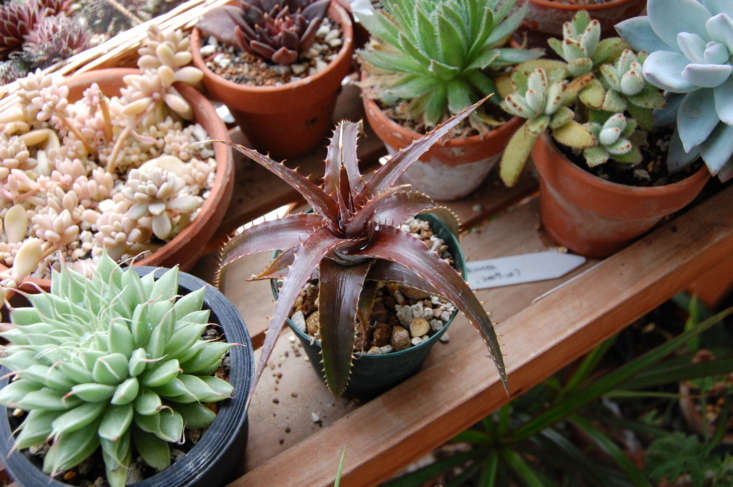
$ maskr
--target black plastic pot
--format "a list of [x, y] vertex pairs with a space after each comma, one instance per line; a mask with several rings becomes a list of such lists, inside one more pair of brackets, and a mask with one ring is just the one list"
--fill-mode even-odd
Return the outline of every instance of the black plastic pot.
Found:
[[[227, 341], [241, 344], [230, 349], [230, 382], [234, 388], [234, 397], [220, 403], [216, 418], [199, 441], [183, 458], [159, 473], [133, 485], [137, 487], [165, 486], [170, 487], [206, 487], [224, 485], [241, 472], [247, 440], [247, 425], [246, 402], [252, 383], [254, 369], [253, 350], [246, 326], [233, 304], [216, 289], [198, 278], [181, 271], [179, 275], [179, 289], [182, 294], [205, 286], [204, 307], [211, 310], [211, 321], [221, 324]], [[23, 486], [39, 486], [60, 487], [69, 485], [49, 478], [21, 452], [15, 451], [10, 455], [14, 442], [12, 438], [7, 409], [0, 406], [0, 454], [11, 476]], [[142, 276], [154, 271], [158, 276], [167, 269], [141, 266], [134, 269]], [[0, 389], [7, 384], [8, 378], [0, 381]], [[0, 367], [0, 374], [4, 375], [9, 371]]]
[[[450, 320], [427, 340], [419, 344], [400, 351], [377, 355], [357, 354], [352, 367], [350, 381], [344, 395], [362, 398], [368, 398], [379, 394], [396, 385], [417, 372], [427, 357], [432, 347], [453, 321], [457, 313], [457, 309], [451, 316]], [[420, 214], [417, 218], [428, 221], [434, 234], [444, 240], [454, 258], [454, 266], [465, 279], [465, 261], [457, 238], [442, 221], [430, 214]], [[302, 343], [311, 364], [319, 375], [323, 376], [323, 371], [321, 365], [321, 342], [306, 334], [288, 318], [287, 324], [296, 334]], [[276, 280], [271, 281], [273, 294], [277, 300], [278, 292]]]

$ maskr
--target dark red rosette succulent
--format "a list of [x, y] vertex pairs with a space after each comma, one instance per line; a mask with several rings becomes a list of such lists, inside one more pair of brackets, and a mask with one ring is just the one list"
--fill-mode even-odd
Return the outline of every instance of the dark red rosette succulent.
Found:
[[357, 316], [369, 316], [375, 294], [361, 291], [370, 288], [368, 281], [397, 281], [404, 285], [442, 296], [453, 302], [482, 333], [505, 387], [506, 377], [502, 356], [493, 323], [477, 298], [457, 271], [415, 236], [400, 229], [402, 222], [420, 213], [438, 209], [439, 214], [447, 214], [431, 198], [404, 185], [396, 185], [398, 178], [436, 142], [447, 134], [478, 106], [480, 102], [455, 115], [428, 134], [396, 153], [368, 179], [362, 178], [357, 161], [357, 140], [360, 124], [344, 121], [337, 125], [327, 151], [323, 184], [319, 186], [294, 170], [245, 146], [234, 146], [243, 154], [267, 169], [298, 191], [312, 209], [313, 213], [295, 214], [253, 226], [231, 240], [223, 250], [222, 268], [247, 255], [279, 249], [284, 250], [257, 279], [282, 278], [283, 282], [259, 360], [257, 379], [261, 375], [279, 334], [301, 290], [313, 276], [318, 275], [319, 288], [320, 334], [326, 383], [332, 392], [339, 395], [346, 389], [351, 368], [357, 324], [368, 320], [357, 320]]
[[327, 10], [331, 0], [239, 0], [237, 8], [230, 8], [226, 10], [235, 22], [235, 39], [242, 50], [264, 58], [278, 64], [286, 65], [295, 62], [301, 53], [308, 50], [314, 42], [316, 33]]

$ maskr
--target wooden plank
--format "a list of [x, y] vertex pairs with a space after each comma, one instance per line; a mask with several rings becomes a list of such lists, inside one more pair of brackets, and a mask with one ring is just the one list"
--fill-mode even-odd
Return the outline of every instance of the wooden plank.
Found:
[[[612, 256], [558, 290], [510, 317], [499, 326], [510, 382], [511, 398], [521, 394], [626, 325], [663, 302], [723, 257], [733, 252], [733, 215], [728, 210], [733, 203], [733, 187], [722, 192], [657, 229], [650, 235]], [[441, 360], [434, 361], [417, 375], [352, 412], [255, 468], [231, 484], [237, 486], [325, 486], [332, 483], [341, 449], [347, 446], [342, 486], [375, 485], [511, 399], [502, 388], [482, 342], [475, 339]]]
[[[262, 271], [272, 257], [266, 253], [241, 259], [230, 265], [222, 276], [220, 287], [243, 315], [254, 344], [257, 348], [261, 343], [269, 322], [269, 317], [274, 309], [269, 281], [245, 282], [249, 277]], [[531, 176], [525, 175], [516, 186], [510, 189], [495, 187], [501, 183], [490, 177], [478, 190], [467, 199], [456, 202], [446, 202], [446, 206], [453, 209], [462, 221], [472, 223], [493, 215], [534, 191], [536, 184]], [[505, 254], [494, 253], [490, 256], [508, 255], [517, 251], [503, 245], [504, 238], [499, 237], [496, 242], [488, 246], [499, 251], [504, 250]], [[497, 233], [497, 235], [512, 235], [515, 229]], [[512, 238], [513, 248], [523, 243]], [[485, 242], [477, 242], [476, 246], [486, 246]], [[533, 214], [532, 220], [537, 223], [538, 217]], [[534, 226], [530, 225], [534, 234]]]

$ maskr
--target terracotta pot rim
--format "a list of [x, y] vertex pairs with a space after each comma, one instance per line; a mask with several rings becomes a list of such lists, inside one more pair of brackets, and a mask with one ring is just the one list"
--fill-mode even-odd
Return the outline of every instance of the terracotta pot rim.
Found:
[[315, 74], [299, 80], [276, 86], [259, 86], [248, 84], [235, 83], [219, 75], [207, 67], [200, 53], [201, 43], [201, 36], [199, 30], [194, 26], [190, 38], [191, 48], [195, 65], [204, 71], [205, 75], [217, 80], [217, 82], [229, 90], [245, 92], [256, 94], [273, 94], [283, 91], [301, 88], [316, 83], [323, 78], [338, 65], [343, 62], [345, 57], [349, 56], [353, 46], [353, 25], [347, 11], [336, 2], [330, 3], [341, 19], [334, 18], [333, 14], [328, 16], [342, 27], [342, 45], [337, 56], [321, 71]]
[[[502, 135], [507, 131], [512, 130], [514, 125], [520, 124], [522, 120], [517, 117], [513, 117], [500, 126], [482, 135], [475, 135], [467, 137], [453, 137], [443, 143], [436, 144], [436, 147], [445, 147], [447, 148], [458, 147], [470, 144], [482, 142]], [[371, 98], [363, 97], [364, 103], [368, 108], [373, 108], [378, 115], [380, 120], [391, 129], [411, 141], [419, 138], [425, 135], [405, 127], [388, 117], [375, 101]]]
[[529, 2], [543, 7], [561, 10], [577, 11], [581, 10], [594, 11], [608, 9], [621, 6], [626, 4], [638, 2], [640, 0], [612, 0], [612, 1], [600, 4], [580, 5], [567, 4], [556, 2], [549, 0], [528, 0]]
[[[215, 153], [216, 167], [215, 179], [209, 194], [200, 208], [196, 217], [178, 234], [172, 239], [151, 253], [140, 259], [134, 261], [134, 265], [160, 265], [166, 256], [174, 253], [191, 242], [196, 235], [207, 225], [210, 217], [227, 193], [231, 194], [231, 190], [226, 186], [233, 186], [233, 167], [231, 151], [230, 147], [219, 144], [221, 149], [214, 148]], [[107, 68], [96, 70], [91, 70], [69, 77], [64, 84], [88, 85], [102, 78], [121, 78], [126, 75], [141, 73], [138, 68]], [[214, 108], [204, 95], [192, 87], [176, 82], [175, 86], [186, 99], [197, 98], [208, 102], [205, 111], [211, 116], [220, 121], [218, 129], [210, 136], [215, 139], [231, 142], [226, 126], [219, 119]], [[46, 289], [50, 288], [50, 279], [27, 277], [19, 285], [19, 289], [28, 289], [36, 286]], [[200, 120], [194, 119], [196, 123], [203, 125]], [[0, 269], [6, 268], [1, 263]]]
[[564, 154], [560, 152], [553, 140], [545, 133], [540, 136], [541, 143], [545, 143], [553, 152], [556, 159], [560, 160], [562, 164], [566, 165], [568, 170], [574, 173], [575, 176], [586, 184], [612, 193], [625, 195], [629, 193], [637, 194], [650, 197], [655, 196], [660, 196], [670, 192], [676, 191], [683, 187], [694, 186], [704, 179], [708, 179], [710, 176], [704, 163], [701, 168], [694, 173], [679, 181], [673, 183], [657, 186], [650, 186], [646, 187], [634, 186], [608, 181], [596, 176], [573, 163]]

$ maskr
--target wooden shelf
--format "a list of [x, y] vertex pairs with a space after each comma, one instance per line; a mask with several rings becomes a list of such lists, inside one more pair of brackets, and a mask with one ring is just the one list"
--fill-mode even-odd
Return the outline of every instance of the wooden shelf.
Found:
[[[251, 404], [249, 442], [244, 462], [246, 473], [230, 485], [239, 486], [331, 486], [342, 448], [347, 447], [342, 482], [343, 486], [369, 486], [384, 481], [415, 460], [533, 386], [672, 296], [733, 251], [733, 215], [727, 210], [733, 203], [733, 187], [729, 187], [665, 224], [618, 253], [602, 261], [590, 261], [565, 278], [479, 291], [478, 296], [500, 324], [498, 329], [509, 376], [510, 394], [505, 393], [479, 334], [460, 315], [448, 330], [449, 342], [436, 344], [419, 374], [365, 404], [331, 396], [312, 367], [293, 333], [287, 327], [280, 337]], [[465, 199], [448, 204], [462, 219], [462, 245], [468, 261], [543, 250], [554, 245], [541, 230], [534, 177], [526, 174], [515, 188], [505, 189], [494, 174], [475, 192]], [[275, 305], [268, 281], [249, 282], [245, 279], [264, 268], [271, 256], [259, 255], [239, 260], [225, 272], [220, 286], [241, 312], [258, 349]], [[299, 202], [290, 189], [252, 163], [237, 159], [237, 186], [224, 233], [283, 204]], [[374, 167], [384, 148], [369, 131], [360, 142], [360, 154], [364, 168]], [[357, 90], [347, 86], [339, 101], [340, 117], [356, 120], [362, 116]], [[320, 175], [322, 153], [294, 161], [308, 174]], [[216, 258], [207, 256], [196, 269], [210, 279]]]

